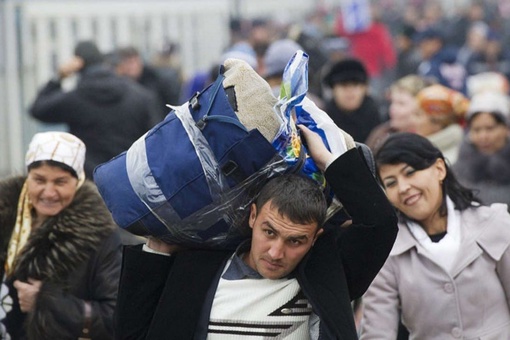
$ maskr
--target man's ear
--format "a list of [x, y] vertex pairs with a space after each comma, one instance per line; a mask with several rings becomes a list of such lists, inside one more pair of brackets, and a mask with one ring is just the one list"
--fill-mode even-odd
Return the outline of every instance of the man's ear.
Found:
[[250, 207], [249, 225], [251, 229], [252, 228], [253, 229], [254, 222], [256, 218], [257, 214], [257, 208], [255, 204], [256, 203], [252, 203]]
[[320, 235], [325, 231], [323, 230], [325, 229], [321, 228], [316, 232], [314, 239], [312, 243], [312, 247], [315, 243], [315, 242]]

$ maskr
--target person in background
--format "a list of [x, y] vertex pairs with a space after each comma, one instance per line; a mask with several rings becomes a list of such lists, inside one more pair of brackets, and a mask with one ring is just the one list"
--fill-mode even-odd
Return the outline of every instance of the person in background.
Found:
[[457, 61], [457, 49], [453, 47], [445, 45], [445, 40], [444, 33], [435, 28], [429, 28], [419, 32], [415, 36], [416, 45], [421, 57], [421, 61], [418, 67], [417, 74], [426, 78], [432, 78], [436, 82], [442, 85], [460, 92], [466, 94], [465, 84], [467, 75], [467, 71], [461, 63]]
[[271, 43], [267, 49], [263, 57], [263, 61], [260, 73], [263, 78], [268, 82], [271, 87], [274, 96], [278, 98], [280, 91], [284, 69], [289, 61], [299, 49], [306, 53], [301, 46], [291, 39], [280, 39]]
[[[290, 60], [298, 50], [306, 52], [298, 43], [291, 39], [286, 38], [284, 39], [280, 39], [275, 41], [270, 44], [264, 56], [261, 75], [269, 84], [275, 97], [279, 97], [285, 68]], [[320, 98], [309, 91], [307, 93], [307, 97], [313, 101], [319, 108], [323, 108], [324, 104]]]
[[466, 116], [468, 131], [461, 145], [457, 161], [452, 168], [461, 183], [469, 187], [477, 190], [478, 195], [483, 202], [487, 204], [499, 202], [510, 205], [510, 110], [508, 96], [498, 92], [485, 92], [473, 96]]
[[145, 63], [137, 49], [133, 45], [117, 49], [114, 53], [116, 60], [115, 70], [118, 75], [124, 76], [135, 81], [151, 92], [156, 98], [161, 120], [163, 119], [170, 110], [166, 105], [175, 105], [179, 104], [179, 99], [181, 88], [181, 78], [177, 72], [173, 72], [169, 73], [170, 68], [165, 72]]
[[[81, 41], [75, 47], [74, 56], [59, 67], [58, 77], [49, 81], [38, 93], [29, 110], [32, 117], [46, 123], [66, 123], [69, 128], [69, 132], [82, 140], [86, 146], [85, 173], [88, 179], [92, 179], [94, 168], [129, 148], [132, 143], [161, 120], [154, 97], [145, 89], [134, 82], [117, 75], [104, 63], [104, 57], [93, 41]], [[74, 74], [78, 74], [79, 78], [75, 89], [65, 93], [61, 86], [62, 80]]]
[[361, 334], [361, 340], [392, 340], [396, 338], [400, 317], [410, 334], [410, 339], [442, 340], [447, 338], [470, 339], [510, 339], [510, 217], [505, 204], [481, 205], [473, 192], [459, 184], [440, 150], [424, 137], [411, 133], [397, 133], [390, 136], [375, 155], [379, 177], [390, 201], [399, 213], [399, 232], [391, 254], [364, 296], [364, 311]]
[[373, 129], [366, 141], [366, 145], [375, 152], [378, 146], [391, 134], [397, 132], [416, 132], [416, 118], [419, 108], [416, 97], [419, 92], [430, 84], [427, 80], [417, 75], [407, 75], [393, 83], [389, 91], [390, 98], [389, 115], [389, 120], [382, 123]]
[[397, 53], [397, 60], [395, 69], [396, 75], [396, 80], [408, 75], [416, 74], [421, 60], [413, 39], [416, 33], [416, 29], [411, 25], [404, 23], [397, 33], [395, 40], [395, 42]]
[[464, 136], [464, 132], [462, 124], [469, 105], [469, 99], [464, 96], [459, 92], [453, 90], [439, 84], [434, 84], [423, 89], [418, 93], [417, 97], [419, 109], [415, 119], [416, 121], [416, 133], [427, 138], [441, 150], [447, 160], [452, 164], [456, 162], [460, 145]]
[[325, 110], [335, 123], [341, 128], [353, 136], [354, 140], [364, 143], [372, 130], [374, 128], [381, 123], [380, 113], [376, 102], [368, 93], [368, 89], [369, 79], [368, 74], [362, 62], [357, 59], [351, 58], [347, 58], [334, 63], [325, 75], [324, 82], [332, 91], [332, 98], [325, 103]]
[[0, 235], [0, 254], [3, 264], [0, 268], [2, 280], [0, 295], [0, 339], [70, 339], [84, 338], [99, 339], [113, 339], [113, 313], [116, 301], [121, 261], [121, 245], [117, 227], [93, 183], [84, 177], [85, 144], [75, 136], [65, 132], [45, 132], [35, 134], [26, 153], [26, 164], [28, 172], [27, 176], [14, 176], [0, 180], [0, 224], [2, 228]]

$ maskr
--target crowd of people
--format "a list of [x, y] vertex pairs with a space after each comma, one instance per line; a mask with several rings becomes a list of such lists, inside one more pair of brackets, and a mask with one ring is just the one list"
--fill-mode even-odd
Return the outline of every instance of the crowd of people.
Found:
[[[26, 175], [0, 179], [0, 253], [4, 263], [0, 296], [0, 332], [2, 339], [227, 339], [276, 337], [288, 339], [509, 339], [510, 335], [510, 53], [504, 46], [509, 39], [505, 19], [510, 16], [498, 3], [471, 1], [457, 15], [445, 17], [438, 2], [418, 1], [399, 12], [372, 4], [370, 25], [358, 31], [347, 30], [341, 13], [318, 11], [299, 23], [285, 23], [263, 19], [230, 21], [231, 42], [209, 68], [184, 77], [177, 66], [164, 60], [171, 51], [163, 51], [156, 60], [147, 60], [133, 45], [102, 52], [92, 40], [77, 43], [73, 57], [59, 66], [56, 76], [41, 88], [29, 109], [30, 116], [42, 122], [68, 124], [69, 132], [52, 131], [34, 134], [26, 154]], [[117, 226], [94, 184], [93, 169], [124, 152], [154, 126], [165, 120], [170, 109], [166, 105], [183, 105], [216, 80], [227, 58], [242, 59], [267, 85], [266, 93], [274, 99], [282, 95], [282, 78], [288, 62], [300, 49], [309, 56], [307, 97], [342, 130], [342, 152], [334, 154], [316, 133], [301, 125], [299, 131], [309, 153], [342, 206], [342, 221], [326, 218], [327, 199], [315, 181], [295, 175], [285, 174], [266, 182], [247, 210], [246, 225], [252, 236], [233, 250], [183, 249], [182, 245], [166, 243], [153, 235], [133, 236]], [[62, 81], [75, 73], [79, 77], [75, 89], [64, 91]]]

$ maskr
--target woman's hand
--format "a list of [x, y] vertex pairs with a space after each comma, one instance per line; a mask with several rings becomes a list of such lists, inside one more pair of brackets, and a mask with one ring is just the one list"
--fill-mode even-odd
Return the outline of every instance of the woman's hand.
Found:
[[38, 294], [42, 285], [42, 281], [32, 279], [28, 278], [28, 283], [17, 280], [15, 280], [13, 285], [16, 288], [21, 311], [26, 313], [34, 310]]

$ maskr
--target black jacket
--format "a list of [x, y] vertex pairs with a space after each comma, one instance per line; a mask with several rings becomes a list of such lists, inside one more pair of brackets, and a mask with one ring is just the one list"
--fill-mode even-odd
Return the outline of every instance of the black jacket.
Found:
[[[326, 172], [326, 178], [352, 219], [352, 225], [348, 227], [328, 226], [296, 269], [296, 276], [302, 289], [321, 321], [320, 339], [357, 339], [357, 335], [350, 302], [364, 293], [386, 260], [397, 234], [397, 220], [394, 210], [358, 152], [354, 149], [344, 154], [329, 166]], [[142, 252], [140, 248], [127, 247], [124, 251], [124, 259], [115, 318], [115, 339], [193, 339], [201, 311], [213, 301], [205, 301], [209, 287], [231, 253], [223, 251], [184, 251], [168, 257]]]
[[[12, 278], [6, 281], [7, 286], [2, 288], [2, 294], [6, 287], [10, 287], [10, 295], [13, 300], [12, 309], [1, 322], [7, 325], [7, 330], [12, 339], [63, 339], [75, 340], [82, 335], [84, 324], [84, 301], [89, 301], [92, 308], [90, 335], [93, 339], [113, 339], [113, 312], [116, 301], [121, 262], [121, 246], [117, 228], [96, 189], [93, 183], [87, 181], [77, 192], [73, 202], [59, 214], [46, 220], [42, 225], [32, 231], [27, 244], [17, 259], [17, 264]], [[15, 177], [0, 181], [0, 259], [2, 265], [7, 257], [7, 247], [15, 224], [17, 203], [25, 178]], [[20, 312], [16, 292], [12, 285], [12, 281], [17, 279], [26, 282], [28, 278], [42, 280], [43, 284], [37, 298], [35, 311], [27, 314]], [[2, 309], [9, 309], [3, 296], [1, 303]], [[3, 277], [3, 264], [0, 271]]]
[[373, 129], [381, 123], [381, 119], [379, 110], [377, 104], [374, 99], [367, 95], [366, 95], [359, 108], [353, 111], [346, 111], [337, 107], [333, 99], [330, 100], [326, 105], [325, 110], [335, 123], [339, 127], [351, 135], [355, 141], [364, 143]]
[[31, 116], [44, 122], [68, 124], [70, 132], [82, 140], [86, 146], [86, 153], [85, 170], [87, 177], [91, 180], [93, 170], [96, 166], [107, 161], [113, 157], [128, 149], [131, 145], [135, 141], [159, 121], [159, 117], [154, 96], [140, 85], [130, 80], [116, 75], [104, 66], [94, 65], [83, 71], [75, 89], [66, 93], [62, 90], [60, 82], [53, 80], [48, 82], [38, 94], [30, 110]]

